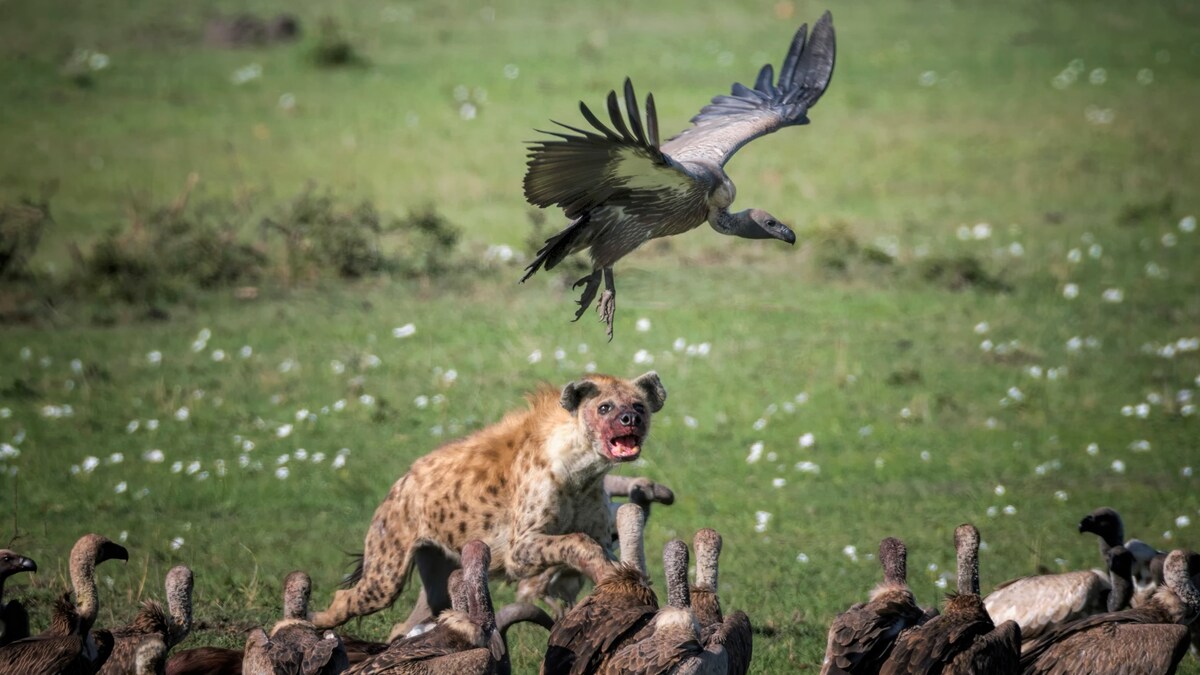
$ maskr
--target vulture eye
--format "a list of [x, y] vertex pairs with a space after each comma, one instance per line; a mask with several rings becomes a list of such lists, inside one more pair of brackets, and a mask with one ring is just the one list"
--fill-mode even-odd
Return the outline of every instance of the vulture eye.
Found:
[[601, 415], [605, 415], [609, 413], [612, 409], [612, 405], [608, 403], [600, 404], [598, 411]]

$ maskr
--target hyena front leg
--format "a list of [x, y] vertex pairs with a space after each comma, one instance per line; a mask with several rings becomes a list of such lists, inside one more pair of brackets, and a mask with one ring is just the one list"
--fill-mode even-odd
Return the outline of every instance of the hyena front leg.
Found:
[[535, 576], [552, 566], [565, 564], [581, 572], [595, 582], [604, 577], [614, 566], [612, 558], [606, 548], [590, 536], [577, 532], [564, 535], [551, 535], [536, 533], [527, 533], [519, 537], [510, 548], [506, 561], [510, 575], [522, 579]]

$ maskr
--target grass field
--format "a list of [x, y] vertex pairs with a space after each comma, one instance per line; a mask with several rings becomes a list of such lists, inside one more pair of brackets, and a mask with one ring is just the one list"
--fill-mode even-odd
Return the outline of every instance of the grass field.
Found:
[[[983, 588], [1032, 571], [1097, 566], [1096, 542], [1075, 532], [1078, 519], [1101, 504], [1120, 510], [1130, 533], [1160, 547], [1200, 547], [1200, 415], [1200, 233], [1194, 232], [1200, 181], [1200, 10], [1188, 2], [878, 3], [833, 4], [839, 51], [835, 80], [805, 126], [746, 147], [729, 166], [741, 207], [763, 206], [797, 228], [797, 247], [722, 239], [707, 228], [645, 248], [618, 265], [620, 305], [612, 343], [590, 316], [570, 324], [573, 297], [552, 274], [518, 285], [520, 261], [450, 278], [262, 285], [256, 300], [236, 300], [228, 290], [198, 293], [161, 321], [92, 321], [98, 309], [85, 298], [64, 299], [37, 319], [0, 325], [0, 533], [20, 533], [11, 547], [38, 560], [42, 572], [8, 586], [43, 603], [63, 588], [70, 543], [87, 530], [124, 540], [132, 560], [103, 566], [101, 625], [124, 623], [174, 563], [194, 567], [199, 628], [184, 646], [240, 644], [245, 627], [276, 620], [282, 576], [299, 567], [315, 577], [314, 605], [326, 604], [381, 497], [412, 460], [446, 440], [495, 421], [541, 380], [563, 385], [589, 367], [629, 377], [656, 368], [671, 393], [640, 462], [620, 472], [647, 475], [674, 488], [678, 503], [653, 511], [646, 544], [661, 589], [661, 544], [709, 525], [726, 537], [721, 576], [724, 606], [747, 609], [756, 626], [754, 671], [769, 673], [819, 668], [828, 620], [865, 595], [880, 573], [871, 553], [888, 534], [908, 542], [910, 581], [921, 604], [933, 604], [953, 582], [952, 528], [971, 520], [984, 534]], [[47, 285], [66, 278], [73, 264], [67, 249], [129, 224], [131, 210], [172, 201], [195, 171], [198, 197], [243, 204], [249, 223], [313, 182], [395, 214], [432, 204], [463, 232], [465, 255], [502, 243], [520, 250], [531, 226], [520, 188], [526, 142], [552, 118], [574, 124], [580, 97], [594, 105], [626, 76], [656, 96], [663, 133], [681, 128], [706, 99], [781, 57], [791, 32], [826, 8], [811, 2], [516, 3], [248, 2], [262, 14], [293, 10], [308, 31], [297, 45], [228, 51], [203, 44], [204, 21], [234, 3], [5, 2], [0, 42], [0, 204], [55, 184], [53, 219], [32, 268]], [[337, 70], [312, 65], [317, 22], [332, 13], [366, 62]], [[545, 637], [521, 627], [514, 644], [518, 672], [532, 672]], [[85, 87], [62, 71], [77, 49], [106, 56]], [[378, 639], [405, 613], [398, 608], [350, 625], [351, 632]], [[510, 586], [493, 585], [499, 602], [513, 597]], [[1200, 673], [1192, 656], [1181, 672]]]

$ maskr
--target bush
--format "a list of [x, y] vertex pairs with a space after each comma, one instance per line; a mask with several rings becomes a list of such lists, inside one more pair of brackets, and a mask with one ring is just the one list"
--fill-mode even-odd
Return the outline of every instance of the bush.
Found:
[[439, 276], [455, 270], [461, 264], [454, 257], [461, 233], [431, 205], [410, 212], [405, 218], [394, 221], [389, 229], [389, 236], [398, 240], [398, 257], [393, 264], [393, 268], [397, 273], [409, 277], [430, 277]]
[[351, 41], [345, 34], [337, 21], [330, 17], [325, 17], [320, 20], [318, 40], [312, 52], [312, 58], [315, 64], [321, 67], [340, 67], [365, 64], [364, 60]]
[[37, 201], [23, 197], [18, 203], [0, 205], [0, 280], [28, 277], [28, 264], [38, 247], [45, 231], [53, 222], [49, 212], [48, 197]]
[[379, 247], [379, 238], [382, 231], [382, 218], [371, 202], [363, 201], [351, 209], [339, 209], [331, 194], [309, 185], [290, 204], [278, 219], [265, 219], [261, 225], [266, 232], [274, 231], [283, 235], [289, 279], [317, 277], [323, 269], [333, 270], [338, 276], [345, 278], [358, 278], [373, 273], [384, 271], [386, 266]]

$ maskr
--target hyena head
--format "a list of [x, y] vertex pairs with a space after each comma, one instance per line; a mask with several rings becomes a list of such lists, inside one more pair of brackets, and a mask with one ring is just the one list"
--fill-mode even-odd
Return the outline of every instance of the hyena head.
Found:
[[563, 388], [560, 401], [563, 408], [577, 417], [596, 452], [613, 463], [631, 461], [639, 456], [643, 443], [649, 432], [651, 415], [661, 410], [666, 398], [666, 392], [656, 372], [651, 371], [631, 381], [604, 375], [592, 375], [568, 384]]

